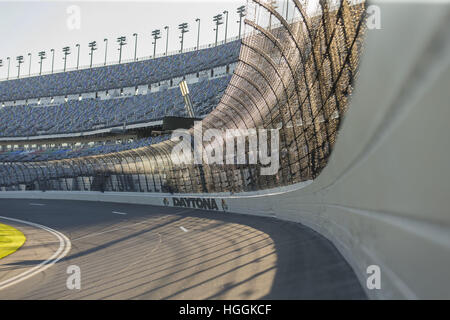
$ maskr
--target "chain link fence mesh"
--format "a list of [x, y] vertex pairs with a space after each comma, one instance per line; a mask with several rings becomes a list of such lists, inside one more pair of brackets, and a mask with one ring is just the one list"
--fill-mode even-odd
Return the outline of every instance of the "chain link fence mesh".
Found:
[[[242, 39], [239, 61], [225, 93], [216, 108], [200, 122], [204, 132], [211, 128], [221, 130], [222, 139], [214, 139], [200, 144], [207, 150], [225, 149], [222, 141], [228, 142], [225, 130], [230, 130], [275, 129], [279, 132], [279, 141], [258, 135], [257, 140], [265, 139], [268, 146], [278, 145], [271, 152], [278, 152], [279, 166], [275, 174], [268, 175], [262, 174], [263, 164], [249, 161], [258, 156], [250, 146], [250, 139], [247, 135], [244, 151], [234, 147], [234, 158], [245, 155], [246, 163], [220, 164], [193, 163], [179, 164], [180, 158], [173, 150], [179, 141], [169, 140], [142, 148], [109, 154], [44, 162], [12, 162], [0, 164], [0, 184], [3, 190], [64, 190], [193, 193], [218, 192], [244, 192], [278, 187], [315, 179], [326, 165], [333, 148], [341, 122], [347, 110], [362, 50], [365, 25], [365, 4], [346, 1], [320, 1], [315, 5], [306, 1], [289, 0], [277, 8], [274, 3], [261, 0], [252, 0], [247, 3], [247, 14], [245, 22], [245, 35]], [[188, 133], [194, 141], [195, 132], [192, 128]]]

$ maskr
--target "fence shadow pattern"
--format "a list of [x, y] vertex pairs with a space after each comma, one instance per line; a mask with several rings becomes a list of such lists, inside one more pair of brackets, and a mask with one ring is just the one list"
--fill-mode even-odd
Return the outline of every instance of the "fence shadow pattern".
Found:
[[[178, 142], [171, 139], [157, 144], [117, 153], [45, 162], [12, 162], [0, 164], [0, 185], [3, 190], [80, 190], [191, 193], [218, 192], [242, 192], [266, 189], [315, 179], [326, 165], [335, 143], [339, 127], [347, 110], [363, 46], [363, 36], [365, 28], [365, 4], [342, 0], [332, 5], [327, 1], [319, 1], [316, 10], [311, 10], [303, 0], [289, 0], [287, 8], [292, 12], [288, 13], [262, 0], [249, 0], [245, 22], [246, 36], [242, 39], [240, 58], [229, 85], [217, 107], [201, 121], [203, 129], [279, 129], [279, 169], [274, 175], [261, 175], [262, 164], [179, 164], [174, 162], [173, 148]], [[221, 139], [203, 142], [203, 148], [215, 148]], [[246, 157], [253, 156], [247, 143], [245, 149]]]

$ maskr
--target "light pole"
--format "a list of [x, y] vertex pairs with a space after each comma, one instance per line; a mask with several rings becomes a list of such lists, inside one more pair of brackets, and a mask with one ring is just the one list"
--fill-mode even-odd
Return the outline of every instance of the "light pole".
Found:
[[32, 54], [30, 53], [28, 53], [29, 58], [30, 56], [29, 61], [29, 72], [28, 76], [32, 75], [31, 74], [31, 60]]
[[106, 38], [104, 39], [105, 45], [105, 53], [104, 64], [106, 67], [107, 59], [107, 55], [108, 43], [108, 39]]
[[126, 37], [124, 36], [122, 36], [117, 38], [117, 42], [119, 45], [119, 64], [121, 63], [122, 49], [123, 46], [126, 45]]
[[228, 21], [228, 11], [226, 10], [222, 13], [226, 15], [225, 30], [225, 38], [224, 43], [228, 42], [227, 41], [227, 37]]
[[241, 37], [241, 32], [242, 18], [246, 15], [245, 12], [245, 6], [241, 6], [237, 8], [237, 12], [239, 15], [239, 21], [237, 21], [239, 24], [239, 40]]
[[8, 62], [7, 77], [7, 81], [9, 79], [10, 65], [10, 57], [7, 57]]
[[160, 30], [158, 29], [152, 31], [152, 37], [153, 35], [154, 42], [151, 43], [154, 45], [153, 58], [155, 58], [156, 52], [156, 45], [157, 39], [160, 39], [161, 38], [160, 34]]
[[43, 60], [46, 59], [46, 52], [44, 51], [42, 51], [38, 53], [38, 55], [40, 58], [39, 65], [40, 63], [40, 68], [39, 75], [43, 74], [42, 73], [42, 68]]
[[289, 4], [289, 0], [286, 0], [286, 19], [285, 17], [286, 21], [288, 21], [288, 12]]
[[67, 57], [70, 53], [70, 47], [64, 47], [62, 50], [64, 54], [64, 59], [63, 57], [64, 63], [64, 67], [63, 71], [65, 72], [66, 71], [66, 67]]
[[137, 47], [138, 35], [139, 34], [135, 33], [133, 35], [135, 38], [135, 48], [134, 57], [134, 61], [137, 61]]
[[181, 39], [180, 44], [181, 42], [181, 48], [180, 52], [181, 54], [183, 50], [184, 38], [184, 33], [188, 32], [188, 25], [187, 23], [183, 23], [179, 25], [178, 28], [181, 32], [180, 39]]
[[217, 46], [218, 38], [218, 33], [219, 25], [223, 24], [222, 19], [223, 18], [222, 14], [219, 14], [213, 17], [213, 21], [215, 22], [216, 26], [214, 30], [216, 31], [215, 44], [215, 46]]
[[96, 49], [97, 51], [96, 45], [97, 47], [97, 45], [96, 41], [92, 41], [94, 42], [90, 42], [88, 46], [89, 46], [90, 50], [90, 57], [91, 55], [90, 64], [90, 68], [92, 68], [93, 60], [93, 54]]
[[195, 21], [198, 22], [198, 26], [197, 39], [197, 45], [196, 49], [199, 50], [199, 46], [200, 30], [200, 19], [198, 18], [197, 17]]
[[0, 67], [4, 66], [3, 65], [3, 61], [4, 60], [0, 59]]
[[51, 49], [52, 55], [52, 65], [51, 72], [53, 75], [54, 68], [54, 64], [55, 50], [53, 49]]
[[169, 31], [169, 26], [165, 26], [164, 28], [166, 31], [166, 44], [165, 55], [167, 56], [168, 51], [168, 47]]
[[80, 44], [76, 44], [77, 50], [78, 48], [77, 53], [77, 64], [76, 68], [77, 70], [79, 69], [79, 65], [80, 49]]
[[17, 56], [16, 59], [18, 62], [18, 74], [17, 78], [21, 77], [20, 76], [20, 66], [24, 61], [24, 60], [23, 56]]

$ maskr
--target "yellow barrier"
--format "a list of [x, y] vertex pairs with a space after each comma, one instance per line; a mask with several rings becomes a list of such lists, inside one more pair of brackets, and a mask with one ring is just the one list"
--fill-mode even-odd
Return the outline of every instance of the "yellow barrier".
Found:
[[0, 224], [0, 259], [14, 252], [20, 248], [24, 243], [26, 239], [25, 235], [20, 231], [8, 225]]

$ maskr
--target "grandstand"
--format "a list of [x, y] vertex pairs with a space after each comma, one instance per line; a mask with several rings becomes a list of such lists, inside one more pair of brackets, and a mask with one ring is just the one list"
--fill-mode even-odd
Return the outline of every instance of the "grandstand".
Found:
[[186, 113], [183, 98], [178, 87], [178, 82], [185, 79], [190, 87], [192, 101], [195, 113], [198, 117], [204, 117], [217, 105], [229, 82], [238, 58], [240, 43], [238, 39], [224, 44], [188, 52], [133, 62], [10, 80], [0, 82], [0, 162], [21, 162], [57, 160], [116, 152], [141, 147], [162, 141], [167, 135], [159, 137], [162, 127], [162, 118], [170, 116], [185, 117]]
[[[337, 129], [346, 110], [361, 51], [364, 28], [361, 24], [363, 8], [363, 4], [345, 5], [341, 11], [326, 7], [327, 15], [314, 14], [307, 17], [294, 17], [289, 21], [292, 31], [286, 28], [286, 22], [270, 5], [257, 3], [261, 16], [255, 21], [245, 20], [249, 33], [241, 40], [235, 40], [221, 45], [160, 58], [12, 80], [0, 82], [0, 92], [4, 107], [0, 111], [0, 139], [3, 155], [0, 159], [25, 167], [25, 180], [17, 186], [16, 178], [7, 177], [3, 189], [35, 189], [43, 179], [39, 177], [40, 167], [50, 165], [52, 172], [65, 172], [66, 161], [78, 156], [96, 164], [77, 178], [79, 162], [74, 160], [69, 177], [56, 176], [55, 187], [57, 191], [64, 179], [90, 179], [98, 174], [107, 174], [109, 181], [104, 182], [106, 190], [115, 190], [113, 180], [127, 172], [130, 176], [128, 189], [142, 179], [154, 183], [148, 190], [163, 192], [161, 185], [166, 185], [174, 192], [235, 192], [260, 190], [307, 181], [317, 177], [326, 164], [336, 139]], [[280, 166], [276, 174], [267, 177], [261, 174], [261, 164], [222, 168], [213, 165], [160, 166], [161, 162], [171, 163], [170, 152], [177, 142], [168, 140], [151, 146], [152, 150], [144, 150], [141, 141], [154, 142], [149, 137], [162, 131], [161, 120], [166, 116], [185, 116], [183, 101], [177, 86], [185, 78], [190, 87], [195, 114], [203, 118], [202, 125], [206, 129], [280, 128]], [[344, 36], [314, 40], [307, 30], [316, 29], [320, 34], [324, 17], [331, 25], [334, 20], [343, 20], [336, 32]], [[84, 144], [81, 152], [73, 149], [74, 140], [67, 144], [67, 139], [81, 134]], [[320, 41], [332, 41], [333, 48], [332, 55], [319, 56], [316, 52], [325, 50]], [[110, 147], [109, 143], [99, 141], [98, 136], [110, 141], [113, 135], [124, 147]], [[270, 33], [259, 25], [272, 21], [272, 14], [279, 21], [270, 26]], [[283, 47], [284, 38], [291, 38], [295, 51]], [[142, 170], [135, 166], [135, 172], [129, 168], [129, 162], [138, 163]], [[205, 142], [203, 147], [213, 147], [218, 142]], [[116, 153], [112, 162], [109, 151], [124, 150]], [[92, 139], [104, 146], [92, 147]], [[135, 144], [141, 147], [136, 149], [127, 148]], [[343, 21], [347, 15], [351, 21]], [[302, 23], [306, 23], [307, 29], [303, 29]], [[155, 180], [163, 181], [156, 186]], [[90, 141], [90, 148], [84, 145]]]
[[46, 97], [65, 96], [82, 93], [103, 91], [120, 88], [135, 87], [143, 84], [148, 85], [177, 78], [207, 70], [208, 71], [216, 67], [225, 66], [237, 61], [239, 52], [240, 42], [236, 40], [224, 45], [158, 58], [94, 68], [79, 70], [5, 81], [0, 82], [0, 101], [21, 104], [19, 101], [30, 99], [36, 100]]
[[[160, 120], [165, 116], [181, 116], [185, 115], [184, 103], [178, 87], [174, 85], [163, 88], [159, 86], [151, 90], [151, 84], [146, 92], [136, 92], [110, 97], [106, 97], [105, 91], [103, 97], [78, 99], [70, 100], [60, 103], [53, 102], [47, 105], [32, 103], [25, 105], [6, 106], [0, 110], [0, 137], [23, 137], [84, 132], [105, 128]], [[202, 116], [210, 112], [220, 99], [231, 77], [226, 73], [213, 78], [194, 79], [191, 86], [192, 97], [196, 114]], [[96, 91], [95, 95], [102, 95]]]

